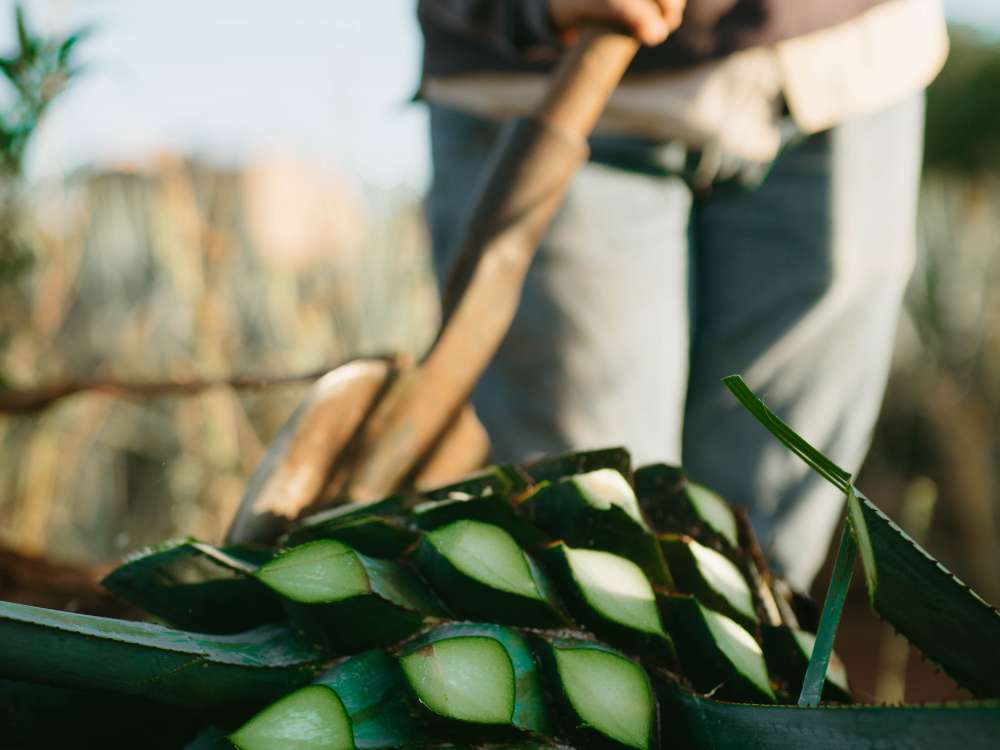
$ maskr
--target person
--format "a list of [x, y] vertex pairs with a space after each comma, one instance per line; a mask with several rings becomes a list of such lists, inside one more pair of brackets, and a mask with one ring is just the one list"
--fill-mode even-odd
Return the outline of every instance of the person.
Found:
[[682, 462], [690, 475], [746, 508], [773, 566], [797, 588], [807, 589], [824, 560], [844, 499], [767, 434], [727, 391], [720, 379], [737, 372], [779, 415], [837, 463], [855, 472], [864, 458], [883, 395], [902, 297], [914, 261], [917, 195], [922, 153], [923, 90], [944, 63], [947, 37], [940, 0], [687, 0], [609, 0], [419, 0], [418, 15], [425, 41], [420, 96], [429, 103], [433, 177], [426, 204], [436, 271], [442, 281], [452, 260], [461, 220], [505, 118], [528, 113], [544, 91], [546, 76], [579, 26], [596, 21], [626, 28], [644, 43], [591, 139], [591, 157], [576, 178], [532, 265], [513, 327], [472, 398], [501, 462], [529, 455], [618, 444], [628, 446], [637, 462]]

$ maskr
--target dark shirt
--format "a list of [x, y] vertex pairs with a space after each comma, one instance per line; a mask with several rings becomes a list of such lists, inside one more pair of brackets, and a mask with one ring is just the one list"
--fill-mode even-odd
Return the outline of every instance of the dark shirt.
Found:
[[[425, 77], [487, 71], [546, 71], [558, 56], [560, 43], [548, 15], [548, 0], [418, 0], [418, 16], [425, 39], [423, 69]], [[847, 20], [884, 0], [688, 0], [682, 26], [662, 45], [641, 50], [631, 68], [632, 72], [648, 72], [690, 65], [727, 55], [737, 51], [813, 32]]]

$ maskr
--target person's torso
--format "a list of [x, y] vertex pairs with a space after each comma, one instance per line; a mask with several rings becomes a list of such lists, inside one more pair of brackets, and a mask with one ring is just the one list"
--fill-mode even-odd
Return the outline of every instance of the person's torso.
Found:
[[[780, 146], [779, 121], [787, 109], [798, 128], [807, 133], [818, 132], [850, 118], [885, 107], [925, 87], [939, 71], [947, 54], [948, 42], [941, 0], [689, 0], [684, 25], [661, 47], [642, 50], [608, 106], [598, 132], [677, 140], [697, 149], [709, 144], [751, 161], [770, 161]], [[542, 96], [548, 72], [560, 51], [558, 45], [524, 46], [523, 40], [490, 41], [488, 24], [476, 27], [477, 34], [462, 34], [458, 18], [441, 15], [449, 0], [420, 0], [420, 17], [425, 36], [425, 65], [421, 93], [425, 98], [479, 115], [500, 118], [527, 114]]]

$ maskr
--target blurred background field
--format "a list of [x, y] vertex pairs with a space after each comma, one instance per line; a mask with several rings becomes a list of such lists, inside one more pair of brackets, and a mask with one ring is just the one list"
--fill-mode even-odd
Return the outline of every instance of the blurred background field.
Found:
[[[422, 348], [435, 320], [436, 302], [424, 256], [424, 234], [416, 200], [402, 196], [360, 196], [294, 162], [263, 161], [236, 172], [163, 155], [152, 171], [81, 173], [46, 194], [35, 194], [25, 238], [34, 251], [34, 264], [19, 293], [6, 295], [3, 317], [8, 336], [3, 373], [17, 387], [78, 378], [111, 377], [127, 381], [221, 378], [237, 373], [285, 375], [316, 372], [355, 355]], [[245, 480], [266, 443], [302, 395], [305, 382], [242, 393], [221, 386], [198, 394], [140, 400], [88, 393], [69, 398], [37, 414], [4, 419], [0, 426], [2, 541], [19, 549], [65, 560], [111, 560], [127, 550], [182, 532], [216, 540], [233, 514]]]
[[[375, 117], [386, 121], [383, 151], [367, 153], [368, 140], [339, 162], [312, 158], [312, 152], [259, 143], [241, 153], [211, 147], [187, 150], [168, 140], [154, 149], [138, 138], [142, 159], [85, 158], [93, 135], [84, 126], [75, 147], [72, 126], [46, 133], [44, 119], [71, 98], [77, 82], [106, 75], [92, 57], [105, 23], [113, 29], [119, 3], [97, 3], [96, 29], [63, 53], [59, 45], [75, 27], [40, 17], [60, 2], [27, 3], [28, 34], [19, 41], [12, 8], [0, 11], [0, 26], [10, 24], [0, 52], [9, 63], [35, 44], [30, 62], [4, 66], [0, 247], [0, 387], [12, 391], [75, 379], [106, 378], [137, 382], [308, 374], [358, 355], [396, 350], [420, 353], [432, 336], [437, 312], [420, 204], [425, 166], [410, 153], [422, 123], [403, 103], [417, 67], [414, 45], [400, 65], [410, 70]], [[894, 518], [902, 518], [904, 499], [937, 497], [925, 545], [990, 600], [1000, 602], [1000, 45], [989, 30], [955, 27], [952, 60], [929, 94], [927, 154], [920, 227], [922, 257], [912, 283], [887, 400], [860, 486]], [[103, 392], [75, 394], [35, 413], [0, 415], [0, 547], [25, 559], [38, 558], [87, 570], [112, 563], [129, 551], [179, 533], [218, 540], [263, 449], [304, 391], [307, 379], [258, 389], [210, 388], [196, 394], [138, 398]], [[406, 120], [406, 143], [392, 142], [391, 125], [395, 116]], [[859, 634], [865, 648], [878, 650], [879, 630]], [[0, 554], [0, 596], [10, 573]], [[49, 149], [76, 155], [49, 163]], [[409, 6], [400, 17], [415, 35]], [[367, 174], [360, 166], [366, 159], [377, 166]], [[405, 178], [390, 178], [396, 163]], [[101, 47], [105, 67], [113, 52]], [[88, 606], [68, 600], [56, 606]]]

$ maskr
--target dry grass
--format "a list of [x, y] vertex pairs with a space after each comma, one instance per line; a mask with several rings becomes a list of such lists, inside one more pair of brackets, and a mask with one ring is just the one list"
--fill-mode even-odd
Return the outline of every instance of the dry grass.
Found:
[[[226, 376], [233, 373], [286, 373], [312, 370], [362, 353], [391, 350], [418, 351], [425, 346], [436, 320], [436, 302], [425, 254], [426, 243], [416, 201], [406, 196], [381, 196], [382, 206], [364, 202], [349, 187], [284, 160], [256, 163], [241, 175], [164, 157], [155, 170], [85, 176], [37, 194], [27, 229], [38, 258], [22, 295], [7, 294], [2, 303], [3, 329], [14, 334], [0, 368], [14, 383], [25, 386], [73, 377], [111, 376], [132, 380]], [[218, 539], [265, 444], [296, 403], [303, 387], [286, 386], [263, 393], [241, 394], [220, 387], [199, 395], [134, 401], [98, 394], [75, 396], [35, 417], [0, 417], [0, 544], [62, 560], [110, 560], [129, 549], [180, 533]]]

